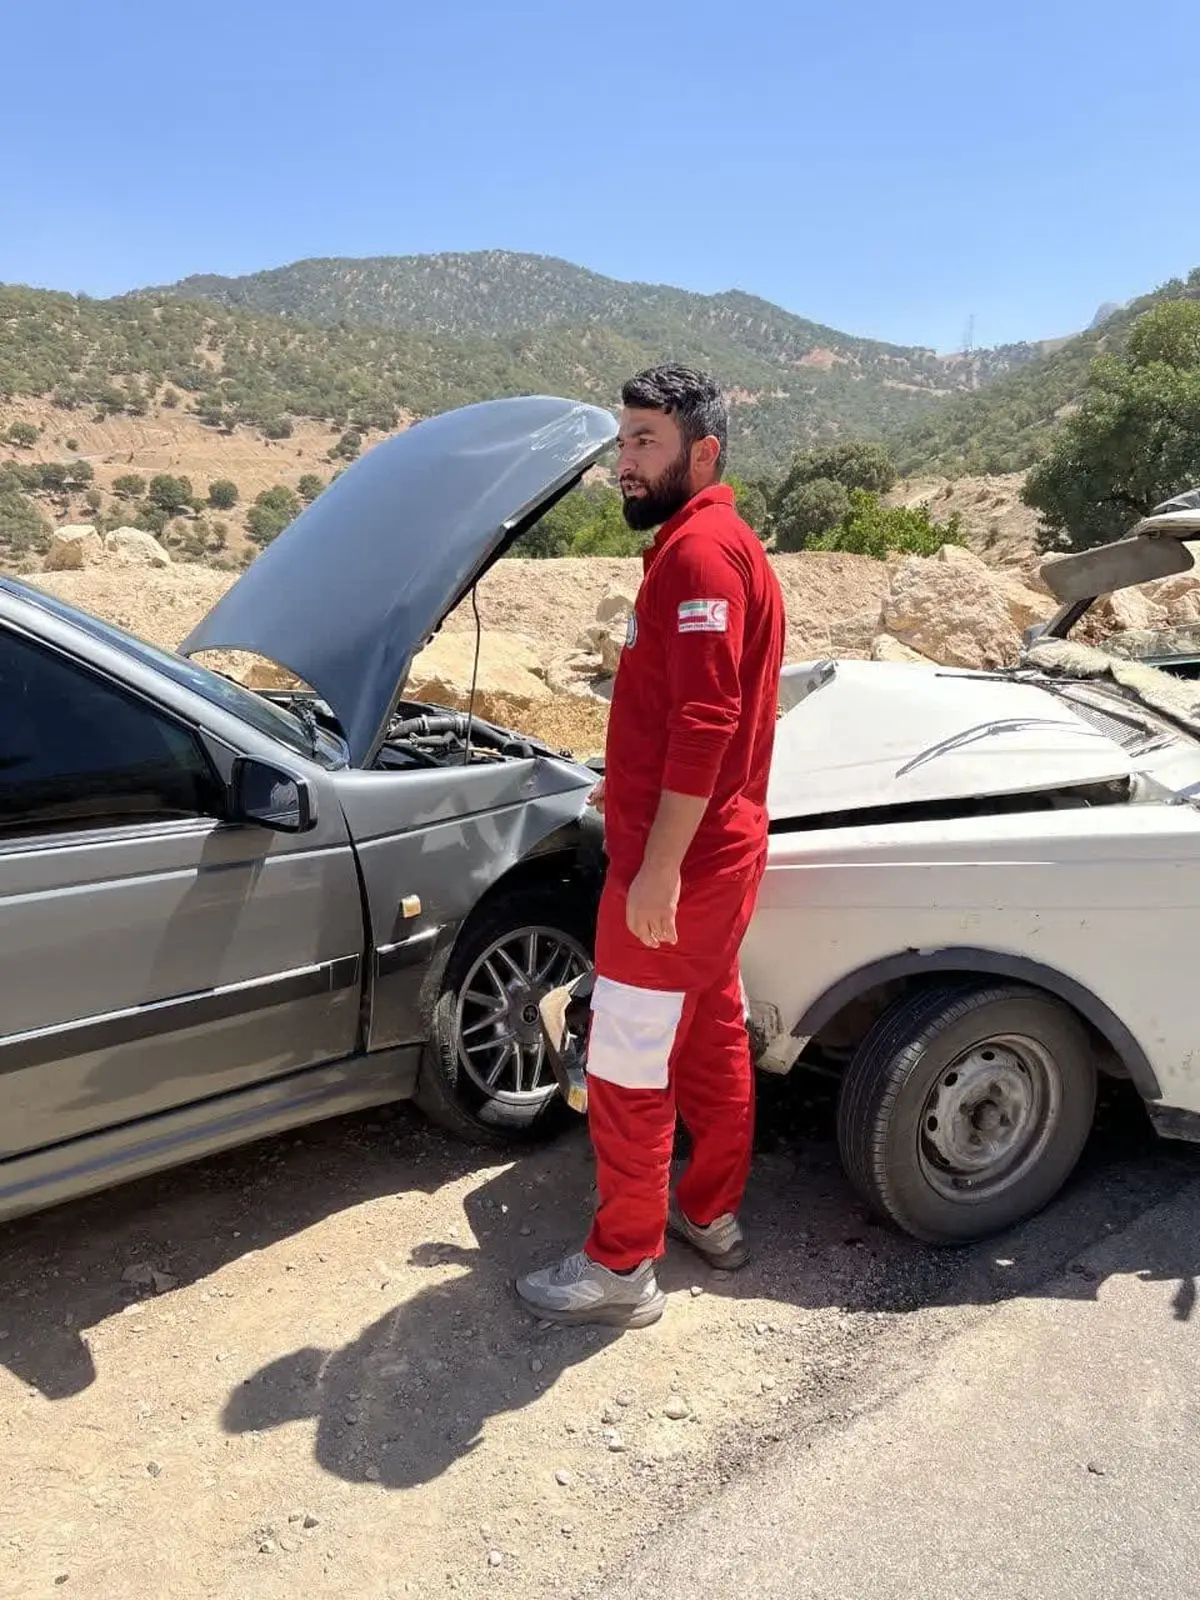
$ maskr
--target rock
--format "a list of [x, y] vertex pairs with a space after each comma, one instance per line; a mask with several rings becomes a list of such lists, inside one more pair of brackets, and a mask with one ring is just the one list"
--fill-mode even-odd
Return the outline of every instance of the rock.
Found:
[[299, 681], [285, 669], [260, 658], [256, 658], [254, 662], [247, 668], [241, 680], [247, 687], [259, 690], [286, 690], [298, 687]]
[[105, 539], [105, 555], [107, 564], [122, 566], [145, 566], [164, 568], [172, 565], [171, 555], [153, 535], [142, 529], [123, 526], [108, 533]]
[[849, 618], [844, 618], [831, 623], [828, 633], [828, 655], [850, 657], [862, 656], [869, 650], [872, 639], [880, 632], [880, 611], [876, 610], [862, 612]]
[[320, 1526], [320, 1519], [311, 1513], [304, 1513], [302, 1519], [302, 1525], [305, 1530], [312, 1530]]
[[872, 642], [870, 648], [870, 659], [874, 661], [903, 663], [908, 664], [937, 665], [927, 658], [888, 634], [884, 633], [877, 636]]
[[[497, 695], [506, 702], [506, 716], [511, 709], [529, 708], [550, 697], [551, 691], [540, 675], [540, 661], [528, 636], [486, 629], [481, 638], [474, 710], [485, 719], [497, 714], [491, 708]], [[454, 709], [467, 710], [470, 700], [475, 653], [474, 633], [440, 633], [414, 660], [405, 691], [407, 698], [428, 701]]]
[[379, 1482], [381, 1478], [381, 1472], [378, 1466], [370, 1465], [364, 1469], [364, 1476], [367, 1481], [372, 1482]]
[[153, 1285], [154, 1270], [148, 1263], [133, 1263], [122, 1272], [122, 1281], [132, 1285], [149, 1287]]
[[635, 1402], [636, 1397], [633, 1392], [627, 1389], [622, 1389], [614, 1396], [616, 1405], [623, 1408], [630, 1408]]
[[691, 1414], [691, 1409], [687, 1402], [679, 1394], [672, 1394], [668, 1399], [664, 1407], [664, 1414], [670, 1421], [685, 1421]]
[[568, 1488], [572, 1486], [573, 1482], [573, 1476], [567, 1469], [558, 1469], [555, 1474], [555, 1480], [559, 1487]]
[[1095, 618], [1114, 630], [1124, 632], [1155, 631], [1167, 625], [1167, 608], [1153, 600], [1139, 587], [1115, 592], [1099, 601], [1094, 610]]
[[259, 1548], [260, 1554], [269, 1555], [274, 1553], [276, 1549], [276, 1544], [274, 1540], [270, 1538], [266, 1538], [260, 1541]]
[[175, 1276], [152, 1269], [151, 1274], [152, 1285], [156, 1293], [164, 1293], [177, 1286], [178, 1280]]
[[595, 619], [598, 624], [607, 625], [618, 623], [624, 628], [636, 605], [636, 592], [614, 584], [606, 589], [597, 606]]
[[105, 545], [94, 525], [64, 525], [51, 534], [49, 547], [43, 561], [43, 569], [47, 571], [79, 570], [86, 566], [96, 565], [104, 559]]
[[544, 1369], [544, 1364], [541, 1359], [535, 1357], [530, 1361], [531, 1371], [536, 1374], [541, 1373]]
[[158, 1478], [161, 1474], [163, 1469], [160, 1463], [154, 1460], [150, 1460], [147, 1464], [146, 1470], [151, 1477]]
[[1200, 623], [1200, 577], [1194, 571], [1174, 575], [1141, 589], [1126, 592], [1126, 599], [1135, 597], [1147, 599], [1151, 606], [1165, 611], [1170, 626], [1186, 626]]
[[882, 614], [884, 632], [937, 663], [972, 669], [993, 668], [1017, 662], [1022, 640], [1003, 597], [988, 573], [979, 573], [960, 563], [907, 556], [894, 567]]
[[976, 580], [990, 584], [1001, 596], [1014, 626], [1020, 633], [1036, 622], [1046, 620], [1055, 608], [1053, 601], [1044, 593], [1034, 591], [1018, 577], [990, 566], [971, 550], [961, 546], [943, 545], [934, 559], [972, 575]]
[[488, 1565], [493, 1568], [499, 1568], [503, 1563], [504, 1558], [502, 1552], [492, 1549], [488, 1555]]
[[620, 1416], [613, 1406], [606, 1406], [603, 1410], [601, 1416], [602, 1423], [610, 1426], [618, 1422]]
[[627, 1447], [620, 1433], [616, 1429], [612, 1429], [607, 1432], [605, 1439], [606, 1448], [612, 1453], [624, 1453]]
[[285, 1536], [281, 1536], [278, 1541], [279, 1548], [286, 1553], [295, 1553], [301, 1548], [298, 1540]]

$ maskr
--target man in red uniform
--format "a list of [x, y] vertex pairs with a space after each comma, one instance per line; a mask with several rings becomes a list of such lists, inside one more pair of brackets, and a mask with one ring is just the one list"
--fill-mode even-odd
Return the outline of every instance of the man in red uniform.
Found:
[[[717, 1267], [740, 1268], [749, 1253], [737, 1216], [749, 1169], [753, 1129], [753, 1080], [738, 957], [766, 861], [766, 799], [784, 641], [782, 593], [759, 539], [735, 512], [733, 492], [720, 481], [726, 452], [727, 410], [719, 389], [708, 376], [673, 366], [645, 372], [624, 385], [617, 470], [628, 525], [657, 534], [644, 556], [644, 574], [613, 689], [604, 781], [592, 799], [604, 812], [609, 871], [599, 914], [587, 1064], [589, 1123], [597, 1167], [598, 1206], [584, 1251], [517, 1281], [519, 1297], [545, 1320], [641, 1327], [658, 1319], [666, 1305], [654, 1270], [668, 1226]], [[677, 1111], [691, 1134], [692, 1154], [669, 1212], [670, 1167]]]

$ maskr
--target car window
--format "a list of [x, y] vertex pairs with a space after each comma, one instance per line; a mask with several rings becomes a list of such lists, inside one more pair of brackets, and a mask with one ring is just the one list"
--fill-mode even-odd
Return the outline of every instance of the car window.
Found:
[[49, 595], [23, 588], [0, 578], [0, 586], [29, 604], [33, 604], [160, 672], [293, 751], [330, 768], [345, 766], [345, 753], [324, 729], [315, 729], [316, 747], [312, 733], [296, 716], [239, 683], [174, 652], [165, 651], [86, 612], [82, 612]]
[[222, 814], [224, 791], [192, 733], [140, 700], [51, 651], [6, 629], [0, 629], [0, 836]]

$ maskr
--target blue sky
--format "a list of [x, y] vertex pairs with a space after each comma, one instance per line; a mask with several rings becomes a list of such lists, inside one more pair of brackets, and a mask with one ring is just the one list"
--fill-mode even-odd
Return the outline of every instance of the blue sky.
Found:
[[366, 255], [499, 247], [555, 254], [608, 274], [711, 291], [737, 286], [850, 332], [955, 349], [973, 312], [977, 344], [1061, 334], [1087, 322], [1101, 300], [1123, 300], [1200, 264], [1200, 128], [1191, 87], [1200, 40], [1197, 0], [792, 0], [665, 0], [592, 8], [566, 0], [352, 0], [342, 5], [272, 0], [65, 1], [11, 8], [5, 20], [0, 108], [0, 279], [103, 295], [204, 270], [238, 274], [312, 255]]

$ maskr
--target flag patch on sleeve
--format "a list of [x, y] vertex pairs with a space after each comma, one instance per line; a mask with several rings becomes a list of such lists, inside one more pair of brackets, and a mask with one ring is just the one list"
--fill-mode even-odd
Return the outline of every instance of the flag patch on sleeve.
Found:
[[678, 630], [680, 634], [701, 631], [726, 632], [728, 622], [728, 601], [721, 599], [699, 599], [681, 602], [678, 607]]

